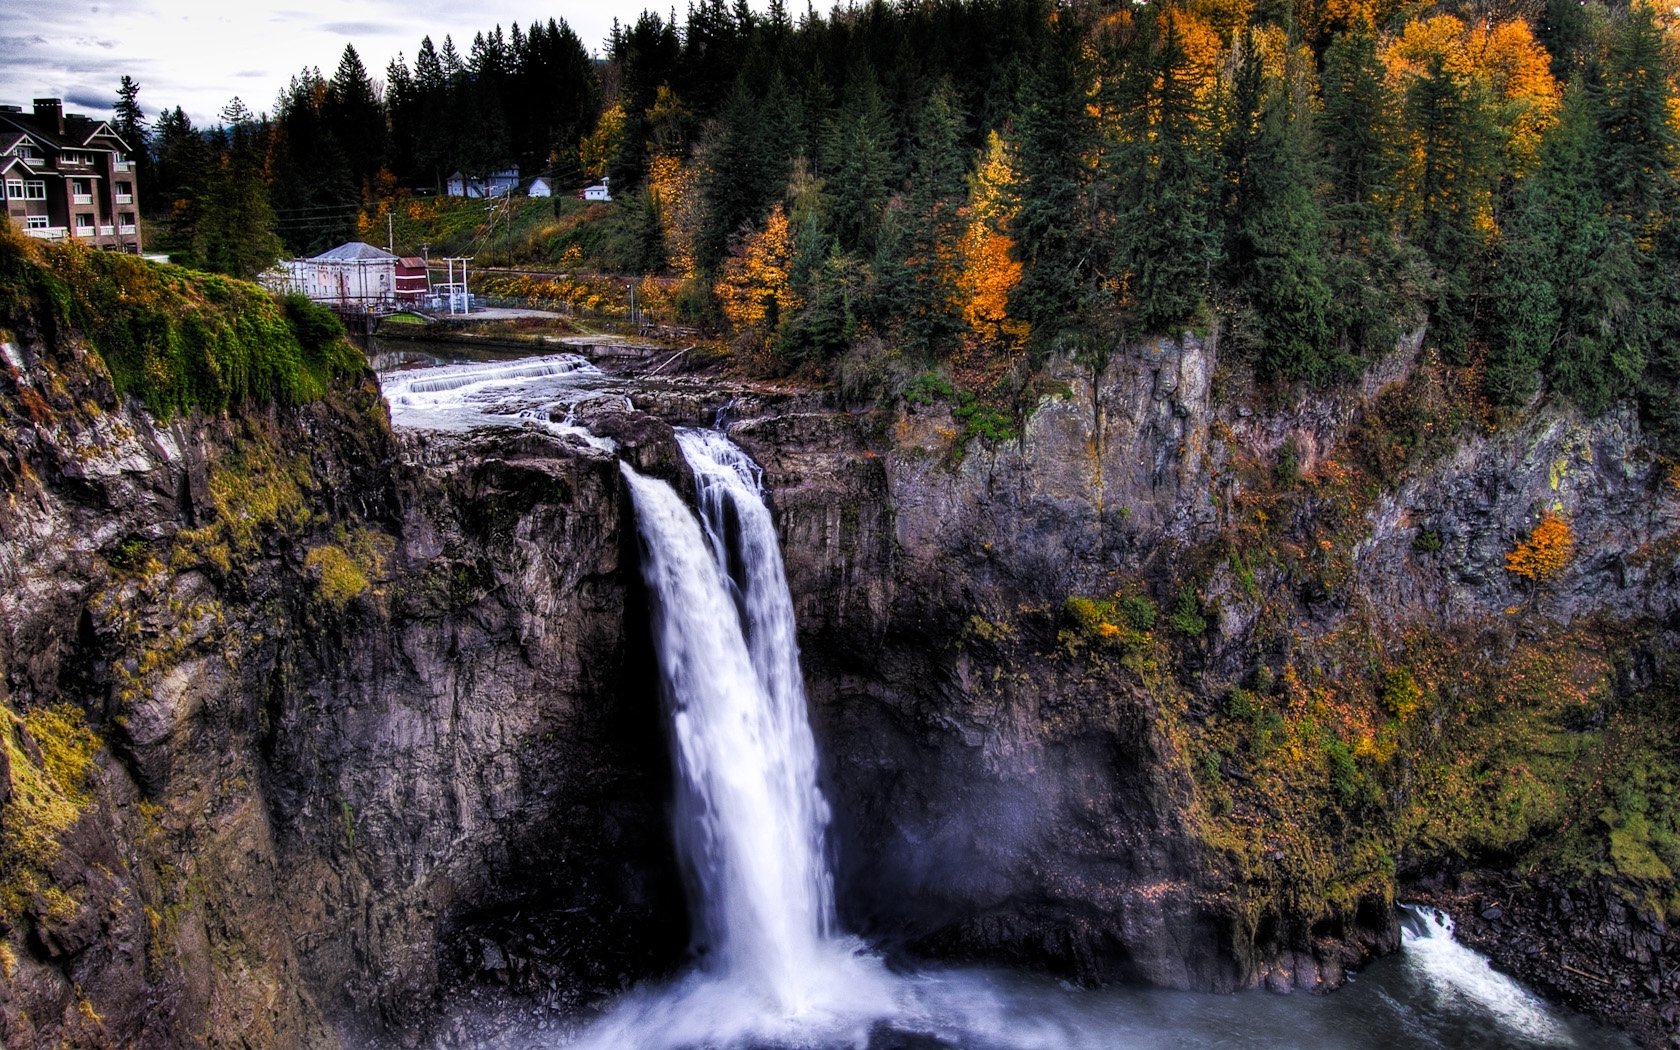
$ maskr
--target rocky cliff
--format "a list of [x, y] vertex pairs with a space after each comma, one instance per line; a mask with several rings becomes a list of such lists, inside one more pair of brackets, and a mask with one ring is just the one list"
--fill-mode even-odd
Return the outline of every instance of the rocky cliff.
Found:
[[[1283, 405], [1233, 386], [1211, 344], [1187, 338], [1117, 355], [1100, 374], [1069, 364], [1011, 442], [971, 440], [946, 405], [907, 406], [893, 418], [779, 411], [731, 430], [765, 465], [784, 531], [821, 738], [829, 743], [848, 919], [878, 939], [920, 951], [1045, 965], [1088, 979], [1125, 978], [1178, 987], [1334, 988], [1350, 965], [1397, 944], [1391, 905], [1398, 884], [1468, 869], [1566, 865], [1601, 898], [1624, 901], [1644, 931], [1599, 938], [1610, 974], [1578, 981], [1562, 966], [1526, 968], [1526, 975], [1652, 1037], [1674, 1023], [1659, 1007], [1676, 996], [1675, 941], [1662, 924], [1667, 867], [1618, 865], [1598, 809], [1642, 718], [1661, 735], [1677, 589], [1673, 554], [1680, 491], [1627, 412], [1590, 420], [1547, 406], [1516, 420], [1468, 415], [1453, 372], [1431, 363], [1414, 337], [1356, 387]], [[1510, 559], [1548, 518], [1564, 523], [1573, 546], [1542, 573], [1513, 572]], [[1662, 786], [1652, 785], [1652, 808], [1674, 812]]]
[[331, 1046], [346, 1032], [405, 1032], [440, 989], [464, 972], [515, 982], [556, 1007], [676, 959], [686, 925], [663, 817], [668, 765], [653, 690], [616, 461], [579, 446], [514, 436], [443, 444], [395, 439], [371, 374], [347, 373], [316, 399], [289, 406], [253, 398], [227, 412], [181, 411], [163, 419], [115, 391], [108, 368], [86, 339], [39, 298], [3, 318], [6, 367], [0, 381], [0, 624], [0, 695], [5, 721], [0, 766], [0, 1041], [9, 1046]]

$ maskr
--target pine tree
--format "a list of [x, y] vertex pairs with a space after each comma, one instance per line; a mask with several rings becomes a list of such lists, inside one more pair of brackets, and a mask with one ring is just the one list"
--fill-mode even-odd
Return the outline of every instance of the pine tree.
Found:
[[347, 44], [336, 72], [329, 83], [321, 108], [321, 116], [327, 133], [333, 137], [347, 164], [353, 184], [365, 194], [371, 192], [376, 175], [386, 163], [386, 118], [381, 102], [353, 45]]
[[278, 101], [272, 129], [271, 167], [271, 200], [278, 219], [278, 228], [288, 251], [309, 256], [335, 246], [354, 237], [360, 196], [348, 159], [328, 125], [325, 114], [329, 86], [316, 69], [306, 69], [294, 77]]
[[1318, 130], [1329, 192], [1325, 209], [1331, 242], [1326, 274], [1333, 292], [1332, 330], [1339, 353], [1345, 354], [1376, 353], [1392, 347], [1399, 331], [1395, 316], [1409, 306], [1400, 272], [1404, 258], [1395, 241], [1387, 205], [1394, 193], [1396, 147], [1400, 136], [1394, 117], [1394, 108], [1369, 22], [1361, 20], [1355, 27], [1333, 39], [1326, 50], [1321, 81], [1323, 104]]
[[886, 105], [872, 71], [866, 69], [850, 79], [846, 103], [825, 130], [819, 172], [828, 189], [832, 230], [843, 251], [865, 256], [875, 252], [880, 231], [881, 217], [893, 183], [896, 167], [891, 147], [892, 132]]
[[1473, 326], [1478, 270], [1485, 241], [1477, 222], [1488, 206], [1496, 176], [1496, 133], [1479, 85], [1453, 71], [1438, 54], [1431, 57], [1426, 74], [1414, 78], [1405, 90], [1404, 109], [1416, 162], [1409, 190], [1410, 230], [1412, 238], [1428, 256], [1435, 271], [1435, 288], [1429, 312], [1431, 337], [1447, 361], [1464, 362]]
[[138, 101], [140, 86], [131, 76], [123, 75], [120, 81], [117, 101], [114, 106], [115, 130], [130, 150], [141, 195], [141, 204], [147, 212], [157, 211], [158, 199], [151, 185], [154, 176], [151, 161], [151, 138], [143, 111]]
[[1132, 336], [1171, 331], [1186, 323], [1203, 300], [1215, 246], [1209, 197], [1209, 150], [1202, 127], [1203, 118], [1192, 86], [1189, 56], [1184, 52], [1174, 18], [1158, 15], [1144, 45], [1122, 73], [1120, 107], [1121, 134], [1111, 177], [1116, 188], [1114, 270], [1122, 276], [1126, 324]]
[[235, 97], [221, 113], [222, 124], [216, 131], [214, 153], [208, 164], [197, 206], [190, 213], [191, 222], [182, 229], [187, 264], [250, 279], [274, 263], [283, 250], [275, 229], [275, 217], [263, 179], [263, 129], [241, 101]]
[[904, 347], [913, 354], [929, 357], [950, 351], [963, 325], [956, 286], [957, 264], [955, 252], [961, 236], [960, 212], [965, 192], [966, 161], [961, 139], [965, 126], [949, 83], [943, 81], [930, 95], [918, 118], [908, 192], [899, 213], [904, 235], [899, 246], [904, 272], [903, 298], [897, 301], [895, 311], [903, 319]]
[[1327, 274], [1325, 219], [1312, 188], [1316, 183], [1309, 120], [1301, 115], [1306, 106], [1286, 82], [1272, 84], [1247, 151], [1246, 185], [1237, 202], [1235, 244], [1237, 257], [1243, 261], [1236, 284], [1253, 311], [1255, 323], [1251, 336], [1257, 353], [1257, 371], [1263, 379], [1328, 380], [1335, 372], [1335, 358], [1330, 352], [1332, 300]]
[[1077, 42], [1071, 29], [1064, 29], [1046, 43], [1043, 57], [1026, 76], [1016, 130], [1019, 141], [1014, 192], [1021, 205], [1013, 223], [1016, 258], [1022, 263], [1022, 274], [1009, 299], [1009, 313], [1030, 326], [1034, 346], [1042, 354], [1057, 344], [1060, 333], [1074, 324], [1085, 281], [1089, 242], [1093, 235], [1085, 202], [1089, 173], [1083, 160], [1091, 146], [1092, 131], [1076, 73]]

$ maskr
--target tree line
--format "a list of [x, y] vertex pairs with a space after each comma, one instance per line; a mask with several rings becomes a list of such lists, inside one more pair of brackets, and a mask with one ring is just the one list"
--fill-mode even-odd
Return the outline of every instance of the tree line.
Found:
[[[1680, 233], [1675, 228], [1675, 71], [1672, 14], [1652, 6], [1554, 0], [1477, 0], [1421, 5], [1385, 0], [1164, 0], [1139, 4], [1037, 0], [872, 1], [822, 13], [703, 0], [680, 23], [650, 11], [614, 30], [596, 61], [563, 23], [478, 35], [465, 57], [424, 40], [411, 68], [399, 55], [377, 91], [350, 47], [330, 81], [306, 70], [244, 140], [229, 115], [207, 136], [167, 113], [154, 131], [155, 192], [217, 202], [216, 176], [261, 167], [280, 240], [296, 251], [311, 237], [348, 237], [356, 203], [510, 165], [572, 181], [609, 176], [621, 269], [679, 277], [686, 318], [724, 333], [764, 368], [834, 374], [863, 392], [894, 390], [935, 364], [982, 393], [1017, 387], [1046, 354], [1070, 352], [1094, 363], [1141, 336], [1218, 325], [1226, 347], [1266, 382], [1325, 382], [1352, 375], [1409, 329], [1424, 326], [1444, 362], [1473, 368], [1491, 402], [1518, 406], [1548, 388], [1593, 411], [1633, 396], [1660, 427], [1678, 426]], [[226, 191], [227, 208], [261, 208]]]

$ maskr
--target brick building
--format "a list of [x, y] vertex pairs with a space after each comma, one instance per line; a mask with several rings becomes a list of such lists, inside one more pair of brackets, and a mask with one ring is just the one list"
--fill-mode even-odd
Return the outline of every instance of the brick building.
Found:
[[0, 199], [11, 222], [28, 235], [51, 240], [74, 239], [99, 247], [137, 253], [142, 249], [138, 218], [138, 191], [133, 152], [108, 122], [65, 112], [60, 99], [35, 99], [30, 113], [16, 106], [0, 105]]

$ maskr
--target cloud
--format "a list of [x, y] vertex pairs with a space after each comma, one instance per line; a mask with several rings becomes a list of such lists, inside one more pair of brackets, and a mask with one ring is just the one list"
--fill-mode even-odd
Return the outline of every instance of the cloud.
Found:
[[90, 112], [90, 114], [102, 114], [112, 109], [114, 91], [109, 95], [78, 88], [65, 93], [64, 98], [66, 109], [79, 112]]
[[349, 37], [361, 36], [372, 37], [401, 32], [403, 27], [389, 23], [365, 21], [342, 21], [322, 23], [319, 28], [333, 34]]

